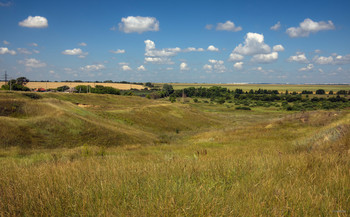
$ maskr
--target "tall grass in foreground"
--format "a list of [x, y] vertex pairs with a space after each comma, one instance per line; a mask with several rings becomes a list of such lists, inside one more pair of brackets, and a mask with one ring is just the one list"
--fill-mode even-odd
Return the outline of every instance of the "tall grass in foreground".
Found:
[[232, 129], [212, 130], [184, 140], [178, 144], [150, 146], [128, 146], [104, 149], [99, 147], [84, 146], [79, 148], [33, 151], [27, 153], [21, 149], [3, 149], [0, 153], [3, 157], [0, 160], [0, 216], [73, 216], [78, 215], [91, 216], [268, 216], [345, 216], [350, 214], [350, 152], [349, 113], [315, 112], [314, 113], [298, 114], [277, 121]]

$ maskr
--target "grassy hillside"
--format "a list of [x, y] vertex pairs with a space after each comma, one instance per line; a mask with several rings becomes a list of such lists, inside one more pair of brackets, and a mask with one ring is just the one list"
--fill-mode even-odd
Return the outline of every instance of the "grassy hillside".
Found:
[[[2, 105], [19, 105], [15, 112], [6, 112], [2, 108], [1, 125], [1, 141], [9, 141], [0, 150], [0, 216], [70, 216], [74, 215], [101, 216], [347, 216], [350, 211], [350, 110], [334, 111], [287, 112], [271, 108], [254, 107], [252, 111], [238, 111], [229, 106], [204, 103], [183, 104], [133, 97], [68, 94], [42, 94], [43, 99], [33, 100], [19, 93], [13, 94], [1, 93]], [[29, 146], [41, 148], [20, 148]]]
[[190, 131], [217, 123], [216, 118], [206, 115], [193, 109], [189, 106], [180, 104], [172, 105], [166, 101], [157, 101], [145, 99], [138, 97], [132, 97], [108, 95], [82, 94], [41, 93], [41, 99], [32, 99], [20, 93], [4, 93], [0, 94], [0, 137], [0, 147], [6, 147], [17, 146], [25, 148], [42, 147], [48, 148], [63, 147], [76, 147], [85, 144], [89, 145], [110, 146], [133, 144], [139, 144], [148, 145], [166, 142], [170, 137], [183, 131]]

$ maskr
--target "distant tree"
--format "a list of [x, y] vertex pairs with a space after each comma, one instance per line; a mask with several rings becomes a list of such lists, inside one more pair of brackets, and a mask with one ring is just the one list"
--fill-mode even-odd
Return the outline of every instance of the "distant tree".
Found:
[[319, 90], [316, 90], [316, 94], [322, 95], [325, 94], [325, 90], [321, 89], [317, 89]]
[[113, 81], [111, 80], [105, 80], [104, 83], [113, 83]]
[[334, 93], [331, 89], [329, 92], [329, 95], [333, 95]]
[[146, 82], [145, 85], [147, 87], [154, 87], [154, 85], [150, 82]]
[[22, 86], [29, 82], [29, 79], [28, 79], [24, 77], [20, 77], [16, 79], [11, 79], [8, 83], [7, 85], [3, 85], [2, 88], [3, 89], [7, 90], [22, 91], [30, 91], [30, 89], [28, 87]]
[[16, 83], [19, 85], [23, 85], [22, 86], [27, 84], [29, 81], [30, 80], [25, 77], [20, 77], [16, 79]]
[[69, 86], [65, 85], [63, 86], [57, 87], [57, 91], [62, 92], [63, 92], [69, 89]]
[[165, 96], [168, 96], [174, 92], [173, 86], [168, 84], [164, 84], [162, 90], [165, 94]]
[[343, 95], [347, 94], [347, 91], [345, 90], [339, 90], [337, 93], [337, 95]]
[[112, 87], [108, 87], [100, 85], [96, 85], [94, 89], [93, 87], [91, 90], [92, 93], [105, 94], [111, 94], [120, 95], [120, 90]]
[[303, 89], [302, 94], [313, 94], [313, 91], [304, 90]]
[[243, 94], [243, 90], [241, 89], [235, 89], [235, 93], [238, 94]]
[[77, 93], [87, 93], [88, 89], [88, 86], [84, 85], [79, 85], [75, 87]]

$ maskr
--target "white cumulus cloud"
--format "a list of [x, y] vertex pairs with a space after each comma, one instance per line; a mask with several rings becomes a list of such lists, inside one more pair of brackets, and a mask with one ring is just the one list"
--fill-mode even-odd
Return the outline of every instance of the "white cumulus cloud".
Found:
[[278, 52], [283, 51], [284, 51], [284, 47], [281, 45], [276, 45], [273, 47], [273, 51], [271, 53], [271, 47], [264, 42], [264, 35], [262, 34], [250, 32], [246, 34], [244, 43], [239, 44], [232, 52], [229, 57], [229, 61], [239, 61], [243, 60], [245, 55], [250, 56], [252, 56], [251, 61], [253, 62], [266, 63], [270, 63], [277, 60], [278, 58]]
[[86, 46], [88, 45], [84, 42], [82, 42], [77, 45], [81, 46]]
[[172, 62], [170, 58], [164, 57], [145, 57], [145, 63], [161, 64], [174, 64], [174, 62]]
[[320, 65], [329, 64], [334, 64], [334, 58], [331, 56], [327, 57], [321, 56], [315, 56], [313, 59], [313, 61], [317, 64], [322, 64]]
[[350, 54], [344, 56], [335, 54], [332, 56], [327, 57], [323, 56], [315, 56], [313, 59], [313, 61], [317, 64], [323, 65], [330, 64], [336, 65], [349, 64], [350, 62]]
[[289, 62], [296, 62], [303, 63], [307, 63], [309, 62], [306, 56], [305, 57], [305, 53], [299, 53], [299, 52], [294, 56], [290, 56], [288, 59]]
[[189, 47], [185, 49], [184, 48], [183, 52], [202, 52], [205, 50], [202, 48]]
[[31, 68], [39, 68], [46, 67], [47, 64], [43, 62], [41, 62], [41, 61], [34, 58], [30, 58], [28, 59], [17, 61], [21, 64], [24, 64], [26, 67]]
[[153, 41], [149, 40], [146, 40], [144, 41], [145, 45], [145, 62], [161, 64], [173, 64], [173, 63], [170, 58], [171, 57], [177, 55], [180, 51], [181, 53], [181, 49], [177, 47], [176, 48], [172, 48], [156, 49], [155, 43]]
[[299, 24], [299, 27], [291, 27], [286, 30], [286, 32], [289, 36], [293, 38], [298, 37], [306, 37], [310, 35], [310, 33], [316, 33], [323, 30], [331, 30], [335, 29], [335, 27], [332, 21], [324, 22], [326, 21], [315, 22], [312, 20], [308, 18]]
[[265, 44], [263, 34], [261, 34], [249, 32], [249, 33], [246, 34], [244, 44], [239, 44], [233, 51], [233, 53], [237, 53], [243, 55], [253, 55], [257, 54], [270, 53], [271, 49], [269, 45]]
[[146, 69], [143, 65], [139, 65], [141, 66], [137, 67], [137, 70], [140, 71], [146, 71]]
[[121, 54], [125, 53], [125, 50], [123, 49], [119, 49], [115, 50], [110, 50], [111, 53], [117, 54]]
[[156, 49], [155, 43], [152, 41], [150, 40], [146, 40], [144, 41], [145, 45], [145, 56], [154, 57], [167, 57], [174, 56], [182, 50], [178, 47], [174, 48]]
[[123, 71], [131, 71], [132, 70], [131, 67], [130, 67], [127, 65], [122, 65], [121, 68]]
[[3, 40], [3, 44], [5, 45], [9, 45], [11, 43], [5, 40]]
[[219, 51], [219, 49], [212, 45], [208, 46], [207, 50], [210, 51], [215, 52]]
[[350, 54], [343, 56], [339, 55], [338, 54], [335, 58], [334, 64], [346, 64], [350, 63]]
[[153, 17], [129, 16], [125, 18], [123, 18], [121, 19], [121, 23], [119, 23], [119, 30], [125, 33], [131, 33], [136, 32], [140, 34], [144, 32], [151, 31], [159, 31], [159, 21], [155, 18]]
[[203, 69], [207, 71], [211, 71], [213, 68], [213, 66], [208, 64], [205, 64], [203, 67]]
[[87, 65], [79, 68], [83, 71], [87, 71], [88, 72], [95, 71], [99, 71], [106, 68], [105, 67], [103, 64], [96, 64], [94, 65]]
[[242, 62], [237, 62], [234, 64], [234, 68], [238, 70], [241, 70], [243, 68], [243, 64], [245, 63]]
[[281, 45], [277, 45], [273, 46], [273, 51], [278, 52], [284, 51], [285, 50], [283, 46]]
[[6, 54], [15, 55], [16, 55], [16, 51], [12, 50], [10, 50], [6, 47], [0, 47], [0, 55]]
[[218, 23], [216, 29], [216, 30], [223, 31], [235, 31], [233, 32], [241, 31], [242, 29], [242, 27], [238, 26], [236, 27], [234, 23], [235, 22], [233, 22], [229, 20], [224, 23]]
[[239, 61], [244, 59], [244, 56], [236, 53], [231, 53], [229, 57], [229, 61]]
[[278, 58], [278, 53], [276, 52], [271, 52], [273, 53], [265, 54], [257, 54], [253, 56], [251, 60], [252, 62], [265, 63], [270, 63], [276, 61]]
[[29, 46], [38, 47], [38, 44], [36, 43], [33, 43], [29, 44]]
[[189, 70], [188, 65], [187, 63], [183, 62], [180, 64], [180, 70], [183, 71]]
[[45, 17], [37, 16], [31, 17], [33, 16], [29, 16], [28, 18], [20, 22], [19, 21], [19, 26], [31, 28], [47, 28], [48, 26], [48, 22], [46, 18]]
[[300, 72], [305, 71], [312, 71], [314, 67], [314, 65], [312, 64], [308, 64], [307, 66], [299, 69]]
[[62, 54], [67, 55], [78, 56], [80, 58], [84, 58], [87, 54], [88, 56], [88, 52], [84, 52], [79, 48], [75, 48], [70, 50], [68, 49], [63, 51]]
[[204, 65], [203, 69], [205, 66], [207, 71], [208, 69], [208, 71], [212, 69], [219, 73], [222, 73], [226, 71], [226, 66], [225, 68], [224, 61], [222, 60], [218, 60], [210, 59], [208, 60], [211, 65], [207, 64], [209, 65]]
[[271, 26], [270, 29], [275, 31], [279, 30], [281, 26], [280, 21], [278, 21], [275, 25]]

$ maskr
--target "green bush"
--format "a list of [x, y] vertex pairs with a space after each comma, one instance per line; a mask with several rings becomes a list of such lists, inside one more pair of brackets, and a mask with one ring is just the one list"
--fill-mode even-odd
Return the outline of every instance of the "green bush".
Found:
[[69, 86], [65, 85], [63, 86], [57, 87], [57, 91], [62, 92], [63, 92], [69, 89]]
[[249, 107], [244, 106], [240, 106], [235, 108], [237, 110], [251, 110], [251, 108]]
[[23, 93], [23, 95], [28, 97], [32, 99], [40, 99], [43, 97], [39, 95], [40, 94], [32, 93]]
[[325, 90], [321, 89], [317, 89], [319, 90], [316, 90], [316, 94], [320, 94], [321, 95], [325, 94]]

